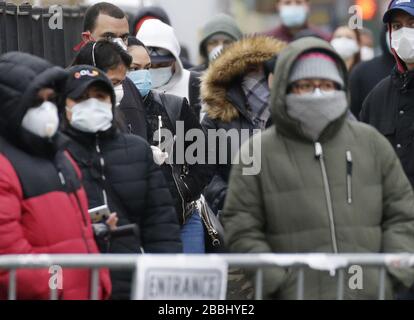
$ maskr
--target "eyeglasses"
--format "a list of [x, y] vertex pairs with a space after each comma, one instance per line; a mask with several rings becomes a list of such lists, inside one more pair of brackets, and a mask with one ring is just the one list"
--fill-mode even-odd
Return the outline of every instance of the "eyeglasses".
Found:
[[317, 89], [319, 89], [324, 92], [330, 92], [334, 91], [338, 89], [338, 87], [333, 81], [325, 80], [326, 81], [321, 81], [317, 83], [316, 82], [308, 81], [301, 81], [297, 82], [292, 85], [293, 91], [296, 91], [296, 93], [304, 94], [313, 92]]

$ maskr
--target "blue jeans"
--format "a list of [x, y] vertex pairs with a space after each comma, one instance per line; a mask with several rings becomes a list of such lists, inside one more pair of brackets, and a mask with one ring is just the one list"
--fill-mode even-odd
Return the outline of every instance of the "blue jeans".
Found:
[[192, 254], [200, 254], [205, 253], [205, 249], [204, 228], [203, 223], [198, 210], [195, 210], [182, 227], [181, 230], [181, 238], [183, 245], [183, 253]]

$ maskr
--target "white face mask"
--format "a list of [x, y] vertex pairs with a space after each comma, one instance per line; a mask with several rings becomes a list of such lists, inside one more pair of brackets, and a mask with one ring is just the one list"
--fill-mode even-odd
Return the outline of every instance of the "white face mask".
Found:
[[66, 107], [66, 110], [72, 113], [72, 117], [70, 123], [72, 127], [83, 132], [91, 133], [95, 133], [108, 130], [112, 125], [113, 115], [112, 111], [112, 107], [110, 103], [103, 102], [95, 98], [91, 98], [77, 104], [70, 109]]
[[49, 138], [53, 137], [56, 133], [59, 125], [59, 121], [58, 112], [56, 105], [48, 101], [44, 101], [40, 106], [36, 108], [32, 108], [27, 111], [22, 121], [22, 127], [31, 133], [42, 138]]
[[362, 48], [361, 46], [361, 60], [363, 61], [367, 61], [371, 60], [375, 57], [375, 53], [373, 48], [367, 46], [363, 46]]
[[169, 82], [173, 75], [172, 68], [172, 66], [169, 67], [153, 69], [150, 69], [150, 72], [153, 85], [153, 88], [159, 88], [163, 86]]
[[336, 38], [331, 41], [331, 44], [334, 48], [337, 53], [345, 60], [353, 57], [360, 49], [358, 44], [356, 40], [347, 38], [345, 37], [339, 37], [341, 38]]
[[414, 63], [414, 29], [411, 28], [404, 27], [396, 31], [392, 31], [391, 35], [392, 39], [391, 46], [396, 51], [398, 55], [404, 62], [409, 63]]
[[280, 10], [280, 17], [284, 26], [292, 28], [293, 27], [302, 27], [306, 22], [308, 15], [308, 9], [306, 6], [300, 5], [283, 5]]
[[117, 108], [120, 104], [124, 96], [124, 90], [122, 84], [120, 84], [114, 87], [114, 88], [116, 99], [116, 106]]

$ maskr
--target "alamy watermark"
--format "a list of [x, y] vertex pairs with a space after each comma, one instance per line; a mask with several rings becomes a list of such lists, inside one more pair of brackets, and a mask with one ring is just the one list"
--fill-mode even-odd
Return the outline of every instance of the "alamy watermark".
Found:
[[[256, 175], [260, 173], [261, 169], [261, 161], [262, 151], [260, 130], [240, 129], [241, 130], [233, 129], [228, 130], [220, 129], [209, 129], [205, 131], [201, 129], [196, 128], [185, 131], [185, 123], [177, 120], [176, 125], [175, 135], [168, 128], [162, 128], [154, 133], [153, 141], [156, 142], [161, 150], [168, 153], [167, 164], [190, 165], [200, 164], [217, 165], [231, 164], [233, 165], [244, 164], [242, 175]], [[239, 152], [242, 145], [244, 146], [243, 152]], [[253, 137], [248, 144], [250, 138]]]
[[51, 275], [49, 279], [49, 286], [50, 290], [62, 290], [63, 288], [63, 271], [61, 266], [57, 265], [53, 265], [49, 267], [49, 274]]

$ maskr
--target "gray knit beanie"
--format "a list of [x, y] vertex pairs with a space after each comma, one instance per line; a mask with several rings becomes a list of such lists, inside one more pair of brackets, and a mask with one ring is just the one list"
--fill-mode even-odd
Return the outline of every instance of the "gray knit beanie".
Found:
[[299, 58], [295, 63], [289, 78], [289, 84], [299, 80], [316, 78], [319, 79], [325, 79], [333, 81], [338, 84], [342, 89], [344, 86], [344, 81], [340, 74], [338, 67], [334, 59], [330, 56], [324, 53], [320, 52], [314, 52], [310, 53], [307, 53], [299, 57]]

